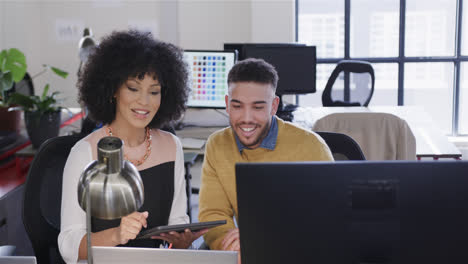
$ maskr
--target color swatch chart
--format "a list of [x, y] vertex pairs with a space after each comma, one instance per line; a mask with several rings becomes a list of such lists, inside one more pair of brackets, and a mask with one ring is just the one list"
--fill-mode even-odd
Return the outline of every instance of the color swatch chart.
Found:
[[235, 62], [235, 52], [189, 51], [184, 51], [184, 57], [190, 70], [190, 79], [191, 89], [188, 102], [188, 106], [195, 107], [225, 107], [225, 96], [227, 93], [227, 79], [229, 71], [233, 66]]

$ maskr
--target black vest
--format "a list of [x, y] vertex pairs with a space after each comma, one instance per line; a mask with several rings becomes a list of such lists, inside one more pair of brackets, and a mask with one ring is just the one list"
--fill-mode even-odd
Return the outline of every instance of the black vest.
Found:
[[[174, 193], [174, 170], [175, 162], [171, 161], [140, 171], [140, 173], [144, 186], [144, 202], [142, 206], [138, 211], [141, 212], [148, 211], [149, 215], [147, 219], [147, 229], [168, 224], [169, 217], [172, 205]], [[96, 232], [115, 227], [120, 226], [120, 219], [110, 220], [105, 220], [92, 218], [92, 232]], [[161, 240], [145, 239], [139, 239], [135, 240], [131, 240], [123, 246], [132, 247], [159, 247], [162, 241]], [[144, 227], [142, 231], [146, 230]]]

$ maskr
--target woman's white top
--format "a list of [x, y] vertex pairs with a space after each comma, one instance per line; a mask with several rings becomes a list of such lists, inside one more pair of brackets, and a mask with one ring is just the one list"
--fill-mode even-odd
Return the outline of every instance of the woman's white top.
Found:
[[[77, 189], [80, 176], [85, 167], [91, 162], [96, 155], [93, 151], [90, 141], [95, 141], [96, 136], [100, 138], [104, 135], [101, 128], [89, 135], [75, 144], [70, 153], [64, 168], [62, 188], [61, 223], [61, 230], [58, 239], [59, 250], [65, 262], [70, 263], [76, 263], [78, 260], [78, 254], [80, 242], [86, 233], [86, 215], [78, 203], [78, 198]], [[186, 213], [187, 209], [187, 199], [185, 186], [186, 186], [184, 174], [184, 158], [182, 146], [179, 139], [177, 137], [169, 133], [158, 130], [156, 133], [161, 133], [166, 136], [171, 135], [176, 145], [176, 150], [174, 172], [174, 194], [173, 201], [168, 222], [169, 225], [189, 223], [189, 219]], [[158, 164], [152, 164], [150, 158], [145, 162], [146, 167], [150, 167]], [[153, 151], [159, 149], [153, 146]], [[142, 170], [146, 168], [138, 168], [138, 170]]]

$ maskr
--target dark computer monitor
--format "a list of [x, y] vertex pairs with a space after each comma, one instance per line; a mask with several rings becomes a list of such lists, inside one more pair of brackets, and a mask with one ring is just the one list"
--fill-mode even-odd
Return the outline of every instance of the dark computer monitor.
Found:
[[236, 176], [242, 264], [312, 263], [331, 264], [356, 263], [384, 263], [413, 264], [468, 263], [468, 161], [434, 161], [422, 162], [396, 161], [382, 162], [355, 161], [338, 163], [318, 162], [290, 163], [253, 163], [236, 165]]
[[316, 46], [280, 46], [258, 45], [247, 45], [244, 49], [244, 54], [246, 58], [259, 58], [263, 59], [274, 66], [278, 73], [279, 79], [276, 92], [278, 95], [291, 94], [301, 94], [316, 93]]
[[238, 60], [243, 60], [246, 58], [244, 48], [247, 46], [264, 46], [277, 47], [281, 46], [285, 47], [290, 46], [306, 46], [306, 44], [302, 43], [224, 43], [224, 50], [236, 50], [238, 53]]
[[273, 65], [277, 71], [279, 76], [277, 91], [277, 95], [292, 94], [304, 94], [316, 92], [316, 46], [306, 46], [303, 44], [294, 43], [272, 44], [232, 44], [226, 43], [223, 48], [235, 49], [239, 51], [239, 60], [250, 58], [261, 58]]
[[298, 43], [224, 43], [224, 49], [235, 49], [239, 51], [239, 60], [243, 60], [247, 58], [261, 58], [273, 65], [278, 72], [279, 78], [276, 93], [280, 98], [280, 103], [277, 115], [289, 122], [292, 118], [291, 112], [298, 106], [294, 105], [287, 105], [283, 104], [282, 95], [289, 94], [307, 94], [316, 92], [316, 47]]
[[227, 93], [227, 81], [228, 73], [235, 63], [237, 59], [237, 51], [219, 51], [197, 50], [184, 50], [184, 58], [188, 65], [189, 71], [189, 77], [190, 91], [187, 105], [190, 107], [213, 108], [225, 108], [225, 96]]

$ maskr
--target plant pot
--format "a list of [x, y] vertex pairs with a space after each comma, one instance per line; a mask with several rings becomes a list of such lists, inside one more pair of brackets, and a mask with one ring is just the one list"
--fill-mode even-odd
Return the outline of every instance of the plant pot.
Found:
[[25, 123], [28, 135], [32, 143], [34, 149], [38, 149], [43, 142], [50, 138], [57, 137], [59, 133], [60, 126], [61, 120], [61, 114], [60, 110], [55, 112], [42, 113], [38, 112], [24, 112]]
[[19, 134], [20, 133], [21, 125], [21, 111], [14, 111], [8, 112], [8, 107], [0, 107], [0, 130], [3, 131], [15, 131]]

